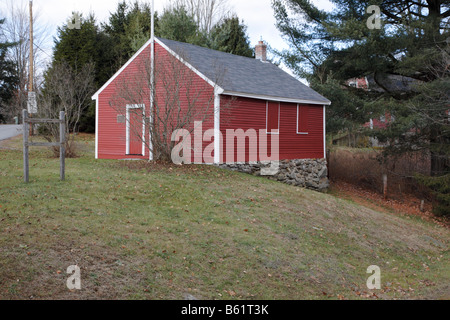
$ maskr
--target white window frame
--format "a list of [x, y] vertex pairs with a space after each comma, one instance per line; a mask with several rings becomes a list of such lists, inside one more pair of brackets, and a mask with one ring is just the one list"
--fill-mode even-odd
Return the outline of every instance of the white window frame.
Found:
[[[278, 102], [278, 106], [279, 110], [278, 115], [278, 132], [268, 131], [268, 107], [269, 101], [266, 101], [266, 134], [272, 135], [279, 135], [280, 133], [280, 124], [281, 106], [281, 102]], [[275, 101], [270, 101], [273, 102]]]
[[[131, 143], [130, 136], [131, 127], [130, 116], [130, 110], [133, 109], [142, 109], [142, 112], [143, 120], [145, 119], [145, 105], [141, 104], [136, 104], [132, 105], [127, 105], [126, 108], [126, 156], [130, 155], [130, 141]], [[142, 156], [145, 156], [145, 121], [143, 121], [142, 135]]]
[[299, 132], [299, 126], [300, 114], [299, 110], [300, 112], [300, 104], [297, 104], [297, 118], [296, 127], [296, 131], [298, 135], [309, 135], [309, 132]]

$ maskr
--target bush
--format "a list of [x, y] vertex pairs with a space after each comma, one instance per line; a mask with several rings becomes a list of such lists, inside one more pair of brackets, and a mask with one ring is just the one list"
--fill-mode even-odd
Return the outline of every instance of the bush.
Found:
[[388, 179], [388, 197], [399, 200], [403, 199], [404, 194], [410, 194], [422, 199], [427, 199], [431, 201], [432, 198], [428, 189], [415, 178], [415, 174], [420, 174], [424, 176], [429, 175], [430, 160], [429, 156], [418, 153], [406, 155], [396, 159], [390, 159], [384, 162], [381, 161], [382, 151], [370, 149], [363, 149], [335, 147], [328, 155], [329, 171], [329, 177], [331, 181], [343, 181], [358, 187], [377, 192], [383, 195], [383, 174], [387, 173]]
[[435, 215], [442, 216], [450, 216], [450, 174], [439, 177], [430, 177], [421, 175], [417, 176], [417, 180], [421, 183], [429, 188], [432, 192], [434, 200], [433, 211]]

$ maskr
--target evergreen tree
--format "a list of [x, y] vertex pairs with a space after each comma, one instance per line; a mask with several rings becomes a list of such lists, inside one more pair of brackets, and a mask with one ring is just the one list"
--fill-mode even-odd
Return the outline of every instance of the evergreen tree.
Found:
[[[151, 6], [146, 3], [142, 4], [136, 1], [131, 5], [124, 1], [118, 3], [116, 11], [110, 15], [108, 23], [102, 25], [102, 29], [109, 37], [113, 43], [111, 50], [116, 64], [116, 69], [120, 68], [136, 51], [150, 39], [151, 35]], [[159, 24], [158, 14], [155, 11], [155, 34], [158, 34]]]
[[[246, 32], [247, 27], [243, 23], [241, 24], [237, 16], [232, 16], [221, 21], [214, 26], [213, 31], [208, 34], [201, 31], [196, 20], [182, 3], [166, 8], [161, 16], [155, 13], [155, 36], [177, 41], [189, 43], [235, 54], [251, 57], [253, 56], [253, 51], [249, 44]], [[108, 23], [102, 25], [102, 29], [109, 37], [113, 44], [113, 49], [109, 48], [113, 53], [116, 64], [116, 70], [120, 67], [150, 38], [151, 20], [151, 8], [149, 5], [140, 3], [136, 1], [130, 5], [126, 0], [118, 3], [117, 9], [109, 18]]]
[[111, 61], [112, 57], [110, 51], [111, 44], [108, 37], [101, 33], [96, 23], [96, 18], [91, 14], [86, 19], [80, 14], [81, 20], [80, 29], [73, 28], [67, 24], [57, 28], [57, 36], [55, 43], [53, 63], [58, 63], [63, 62], [68, 63], [73, 70], [81, 69], [85, 65], [92, 62], [95, 66], [96, 72], [95, 82], [97, 86], [102, 84], [108, 80], [112, 71]]
[[121, 65], [126, 62], [131, 53], [131, 51], [125, 40], [125, 29], [128, 22], [127, 14], [128, 6], [125, 1], [119, 2], [115, 13], [111, 13], [108, 24], [102, 24], [102, 28], [105, 33], [109, 36], [112, 42], [111, 50], [115, 60], [117, 64], [117, 69]]
[[[79, 72], [86, 65], [92, 63], [95, 69], [94, 86], [99, 89], [114, 73], [116, 69], [111, 49], [112, 45], [111, 39], [106, 34], [102, 33], [97, 25], [95, 16], [91, 14], [86, 19], [81, 15], [80, 29], [74, 28], [66, 24], [58, 28], [58, 35], [55, 42], [54, 54], [52, 64], [44, 77], [46, 78], [53, 72], [53, 67], [58, 64], [65, 63], [75, 72]], [[85, 132], [94, 132], [95, 128], [95, 104], [91, 101], [89, 106], [83, 114], [80, 123], [80, 131]], [[44, 94], [47, 93], [44, 86]]]
[[184, 5], [179, 7], [175, 7], [165, 10], [160, 19], [159, 24], [159, 36], [166, 39], [195, 44], [202, 46], [207, 46], [207, 36], [200, 31], [196, 22], [193, 16], [189, 15]]
[[231, 16], [233, 17], [226, 18], [220, 23], [214, 26], [210, 35], [210, 47], [213, 49], [226, 52], [237, 55], [248, 57], [254, 57], [254, 53], [249, 41], [247, 34], [247, 27], [243, 22], [242, 24], [237, 16]]
[[[397, 1], [375, 0], [331, 0], [335, 8], [330, 12], [320, 10], [308, 0], [274, 0], [273, 5], [277, 21], [277, 26], [289, 43], [291, 49], [280, 53], [281, 57], [299, 76], [307, 78], [315, 89], [325, 94], [332, 101], [339, 101], [340, 90], [346, 90], [345, 94], [360, 99], [361, 103], [354, 103], [354, 99], [342, 100], [343, 104], [334, 102], [327, 112], [342, 119], [341, 125], [333, 128], [339, 130], [354, 126], [348, 123], [356, 121], [356, 125], [367, 120], [361, 115], [373, 116], [387, 112], [395, 119], [387, 129], [375, 133], [379, 139], [388, 143], [385, 156], [398, 156], [404, 153], [421, 151], [431, 156], [430, 174], [434, 177], [450, 175], [450, 133], [448, 120], [449, 96], [449, 32], [450, 2], [442, 0], [407, 0]], [[372, 77], [379, 90], [354, 90], [346, 85], [349, 78]], [[373, 16], [374, 12], [367, 9], [372, 5], [380, 10], [380, 17]], [[399, 79], [397, 86], [393, 84], [392, 78]], [[334, 117], [328, 116], [329, 121], [336, 121]]]
[[[0, 38], [0, 123], [5, 122], [7, 115], [6, 109], [6, 105], [9, 101], [13, 95], [14, 87], [18, 81], [18, 77], [15, 73], [14, 63], [7, 59], [7, 51], [13, 44], [5, 42], [1, 42]], [[0, 36], [1, 34], [1, 29], [4, 19], [0, 19]]]

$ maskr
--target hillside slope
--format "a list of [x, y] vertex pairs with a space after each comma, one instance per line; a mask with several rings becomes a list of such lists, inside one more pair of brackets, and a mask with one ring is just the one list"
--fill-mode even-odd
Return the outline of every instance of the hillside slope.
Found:
[[[183, 299], [189, 295], [201, 299], [405, 299], [450, 299], [449, 230], [420, 218], [380, 212], [334, 196], [297, 188], [265, 179], [204, 166], [174, 166], [152, 165], [140, 162], [96, 161], [92, 158], [92, 139], [88, 138], [80, 144], [81, 158], [67, 160], [67, 182], [58, 181], [59, 159], [51, 159], [46, 149], [34, 149], [31, 154], [30, 185], [23, 184], [20, 138], [0, 144], [0, 299]], [[66, 288], [67, 268], [76, 264], [81, 268], [82, 291], [70, 291]], [[366, 285], [368, 266], [380, 266], [382, 290], [369, 290]]]

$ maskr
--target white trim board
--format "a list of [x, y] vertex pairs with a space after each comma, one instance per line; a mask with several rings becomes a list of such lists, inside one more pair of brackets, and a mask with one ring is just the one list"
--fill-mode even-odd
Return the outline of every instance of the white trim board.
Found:
[[[92, 100], [98, 99], [99, 94], [111, 84], [130, 64], [150, 45], [152, 44], [152, 39], [151, 39], [145, 43], [122, 67], [92, 96]], [[155, 42], [157, 43], [173, 56], [180, 61], [187, 67], [195, 73], [213, 87], [217, 87], [221, 93], [224, 90], [215, 83], [200, 72], [190, 64], [179, 56], [179, 55], [167, 46], [161, 41], [155, 37]]]
[[291, 103], [298, 104], [307, 104], [322, 105], [320, 106], [327, 105], [331, 105], [331, 102], [318, 101], [308, 100], [295, 99], [279, 97], [270, 96], [264, 95], [260, 95], [247, 93], [243, 93], [232, 91], [224, 91], [220, 94], [240, 97], [257, 99], [262, 100]]
[[207, 77], [194, 67], [188, 62], [178, 55], [178, 54], [157, 38], [155, 38], [157, 43], [173, 56], [181, 62], [192, 71], [214, 88], [217, 88], [219, 94], [225, 91], [212, 80]]
[[309, 135], [309, 132], [299, 132], [299, 128], [300, 112], [300, 104], [297, 104], [297, 112], [296, 129], [296, 133], [299, 135]]
[[153, 39], [149, 39], [129, 60], [105, 83], [92, 97], [92, 100], [97, 100], [100, 93], [105, 89], [123, 72], [140, 54], [151, 44], [152, 40]]
[[215, 95], [214, 104], [214, 163], [216, 164], [220, 164], [221, 162], [221, 133], [220, 122], [221, 116], [220, 118], [221, 106], [221, 98], [220, 94], [216, 91]]
[[[130, 113], [130, 109], [142, 109], [142, 115], [144, 120], [145, 118], [145, 105], [140, 104], [142, 105], [135, 104], [137, 105], [127, 105], [126, 108], [126, 156], [130, 155], [130, 144], [131, 140], [130, 138], [131, 124]], [[145, 156], [145, 121], [143, 121], [142, 136], [142, 156]]]
[[95, 125], [95, 159], [98, 159], [99, 157], [99, 118], [99, 101], [97, 98], [96, 102], [96, 106]]
[[[207, 77], [189, 63], [183, 59], [175, 52], [162, 42], [162, 41], [155, 37], [155, 41], [168, 52], [180, 61], [201, 78], [217, 90], [218, 94], [228, 95], [242, 97], [250, 98], [273, 101], [282, 102], [294, 103], [309, 104], [326, 105], [330, 105], [332, 103], [329, 101], [319, 101], [311, 100], [295, 99], [283, 97], [277, 97], [265, 95], [245, 93], [232, 91], [226, 91], [217, 84], [212, 80]], [[112, 78], [99, 89], [92, 97], [93, 100], [97, 100], [100, 93], [114, 81], [143, 51], [152, 43], [152, 39], [151, 39], [141, 47], [126, 64], [115, 73]]]

